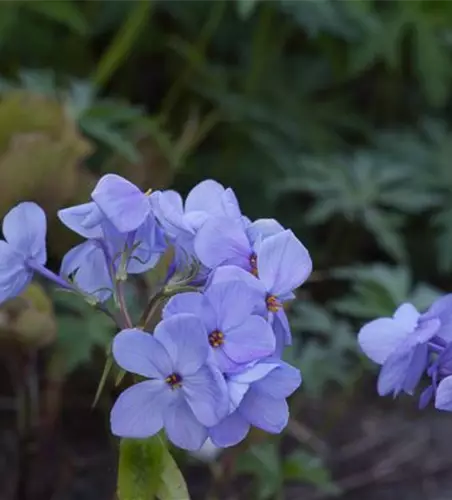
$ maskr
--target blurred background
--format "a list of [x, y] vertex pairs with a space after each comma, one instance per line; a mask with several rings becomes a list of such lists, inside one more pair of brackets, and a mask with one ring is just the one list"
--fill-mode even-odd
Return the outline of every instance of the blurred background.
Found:
[[[408, 299], [422, 310], [439, 294], [452, 288], [452, 1], [295, 0], [134, 1], [18, 0], [0, 2], [0, 216], [21, 200], [36, 200], [48, 212], [50, 266], [57, 271], [63, 254], [78, 240], [55, 220], [58, 208], [86, 201], [100, 174], [116, 171], [146, 189], [173, 187], [185, 194], [198, 181], [211, 177], [235, 189], [243, 210], [251, 218], [274, 217], [295, 231], [311, 252], [316, 270], [289, 310], [296, 343], [286, 357], [303, 371], [304, 385], [291, 400], [292, 418], [284, 435], [273, 437], [254, 432], [240, 447], [219, 454], [177, 455], [194, 500], [287, 499], [450, 500], [452, 489], [452, 418], [430, 410], [418, 413], [416, 399], [382, 400], [375, 397], [376, 370], [357, 349], [356, 333], [363, 322], [392, 313], [395, 306]], [[0, 308], [0, 500], [114, 500], [117, 450], [108, 428], [108, 411], [117, 392], [111, 380], [95, 409], [91, 407], [105, 361], [105, 349], [114, 333], [109, 322], [81, 303], [37, 281], [19, 298]], [[146, 279], [128, 291], [136, 304], [145, 299]]]

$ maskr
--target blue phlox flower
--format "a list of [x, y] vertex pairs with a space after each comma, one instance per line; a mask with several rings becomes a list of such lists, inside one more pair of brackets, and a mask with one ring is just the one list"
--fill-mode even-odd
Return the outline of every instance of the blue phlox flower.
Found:
[[153, 192], [150, 197], [153, 209], [160, 223], [169, 237], [175, 245], [183, 247], [189, 253], [193, 253], [193, 240], [200, 227], [212, 216], [219, 216], [228, 217], [241, 221], [242, 217], [237, 199], [231, 188], [226, 189], [219, 183], [213, 180], [205, 180], [194, 187], [188, 195], [184, 204], [181, 196], [177, 192], [170, 190]]
[[102, 237], [102, 229], [101, 224], [104, 219], [108, 219], [119, 232], [126, 233], [136, 230], [142, 225], [151, 213], [151, 205], [149, 197], [131, 182], [116, 174], [105, 174], [98, 182], [91, 195], [93, 201], [72, 207], [60, 210], [57, 215], [65, 225], [75, 232], [86, 238], [97, 238]]
[[178, 447], [190, 450], [197, 450], [202, 446], [208, 435], [207, 428], [217, 424], [228, 413], [228, 392], [225, 380], [218, 369], [208, 363], [209, 347], [207, 340], [207, 332], [201, 320], [191, 314], [179, 314], [164, 320], [157, 325], [153, 336], [136, 329], [123, 330], [113, 340], [113, 355], [116, 361], [123, 369], [150, 379], [134, 385], [122, 393], [116, 401], [111, 412], [111, 426], [113, 434], [124, 437], [137, 438], [144, 438], [155, 434], [164, 428], [169, 440]]
[[128, 274], [139, 274], [148, 270], [156, 264], [166, 247], [166, 243], [159, 227], [152, 216], [148, 216], [138, 229], [129, 233], [120, 233], [106, 218], [101, 224], [102, 233], [100, 237], [92, 238], [70, 250], [63, 259], [61, 267], [60, 274], [66, 276], [72, 275], [77, 286], [86, 293], [94, 296], [102, 302], [109, 298], [112, 292], [113, 285], [112, 280], [118, 270], [124, 252], [131, 252], [125, 268]]
[[191, 312], [201, 319], [206, 329], [211, 350], [212, 361], [224, 372], [236, 370], [239, 365], [267, 357], [275, 352], [275, 338], [270, 325], [260, 316], [252, 314], [258, 303], [259, 298], [254, 289], [239, 281], [231, 281], [213, 285], [207, 288], [204, 293], [191, 292], [179, 294], [170, 299], [163, 312], [163, 318], [168, 318], [176, 314]]
[[43, 269], [47, 259], [46, 248], [46, 236], [47, 226], [45, 213], [38, 205], [32, 202], [22, 202], [9, 211], [3, 219], [2, 229], [5, 240], [0, 240], [0, 302], [19, 295], [31, 281], [34, 271]]
[[441, 327], [440, 319], [431, 315], [424, 317], [411, 304], [405, 303], [398, 308], [392, 318], [379, 318], [368, 323], [361, 328], [358, 336], [358, 340], [362, 350], [370, 359], [382, 366], [378, 381], [378, 391], [380, 395], [386, 395], [391, 393], [395, 396], [401, 392], [412, 394], [427, 367], [429, 359], [429, 345], [440, 331]]
[[234, 280], [244, 281], [251, 288], [255, 289], [260, 297], [259, 306], [256, 312], [269, 318], [270, 323], [273, 324], [274, 318], [278, 317], [278, 333], [284, 336], [284, 344], [288, 346], [291, 342], [290, 329], [283, 306], [285, 302], [294, 298], [293, 291], [306, 281], [312, 270], [312, 262], [308, 251], [290, 230], [284, 230], [260, 240], [259, 247], [254, 257], [255, 273], [249, 272], [236, 265], [226, 265], [218, 267], [214, 272], [211, 279], [211, 284]]
[[280, 433], [288, 423], [289, 413], [286, 399], [301, 385], [301, 376], [299, 370], [280, 360], [268, 358], [267, 360], [247, 366], [240, 372], [226, 376], [230, 403], [228, 416], [215, 426], [209, 428], [209, 436], [215, 445], [221, 447], [227, 447], [236, 445], [246, 437], [251, 425], [270, 433]]

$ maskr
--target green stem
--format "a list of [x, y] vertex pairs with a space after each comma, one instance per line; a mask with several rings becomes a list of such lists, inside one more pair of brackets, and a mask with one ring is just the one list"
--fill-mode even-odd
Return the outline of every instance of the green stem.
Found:
[[212, 6], [208, 20], [201, 30], [198, 38], [194, 44], [195, 52], [199, 55], [195, 62], [193, 58], [190, 59], [181, 75], [174, 83], [167, 93], [162, 104], [162, 110], [160, 114], [162, 123], [166, 122], [169, 114], [179, 98], [181, 92], [186, 85], [187, 81], [195, 67], [197, 63], [203, 59], [208, 45], [218, 26], [222, 18], [226, 5], [226, 1], [222, 0], [217, 0], [212, 2]]

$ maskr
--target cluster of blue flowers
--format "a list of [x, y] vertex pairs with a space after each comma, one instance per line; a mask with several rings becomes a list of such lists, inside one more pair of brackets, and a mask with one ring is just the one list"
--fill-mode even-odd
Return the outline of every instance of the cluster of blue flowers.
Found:
[[403, 392], [413, 396], [423, 376], [427, 375], [430, 380], [430, 384], [420, 393], [419, 404], [420, 408], [425, 408], [433, 399], [436, 409], [452, 411], [452, 293], [439, 298], [425, 313], [420, 314], [412, 304], [404, 303], [396, 310], [392, 318], [379, 318], [368, 323], [361, 328], [358, 338], [362, 350], [368, 357], [381, 366], [377, 388], [380, 395], [392, 394], [394, 397]]
[[[307, 279], [312, 270], [312, 261], [307, 250], [294, 234], [272, 219], [261, 219], [253, 222], [243, 215], [233, 191], [212, 180], [201, 182], [188, 194], [185, 204], [179, 194], [170, 190], [145, 193], [124, 178], [109, 173], [101, 178], [91, 195], [91, 202], [61, 210], [58, 215], [65, 225], [87, 240], [66, 253], [58, 276], [46, 268], [46, 220], [42, 209], [33, 203], [21, 203], [10, 211], [3, 221], [4, 241], [0, 241], [0, 302], [16, 296], [28, 285], [34, 273], [39, 273], [60, 286], [80, 293], [90, 302], [102, 308], [111, 296], [121, 312], [120, 331], [113, 340], [112, 351], [117, 364], [125, 370], [146, 379], [125, 390], [116, 401], [111, 412], [111, 427], [114, 435], [143, 439], [163, 429], [174, 444], [189, 451], [199, 449], [209, 437], [217, 447], [233, 446], [245, 438], [251, 425], [272, 433], [278, 433], [287, 425], [289, 413], [286, 400], [301, 384], [300, 371], [281, 360], [284, 347], [292, 342], [283, 303], [294, 298], [293, 291]], [[161, 320], [151, 334], [130, 319], [123, 296], [123, 284], [130, 274], [139, 274], [151, 269], [170, 246], [174, 256], [165, 281], [154, 294], [165, 301]]]

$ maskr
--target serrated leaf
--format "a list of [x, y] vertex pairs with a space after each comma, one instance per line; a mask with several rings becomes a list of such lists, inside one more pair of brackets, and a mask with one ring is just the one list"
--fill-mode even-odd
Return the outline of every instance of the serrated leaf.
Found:
[[163, 500], [189, 500], [189, 495], [183, 478], [178, 468], [161, 437], [157, 435], [146, 439], [121, 439], [120, 450], [118, 477], [118, 500], [152, 500], [156, 499]]

